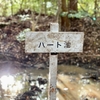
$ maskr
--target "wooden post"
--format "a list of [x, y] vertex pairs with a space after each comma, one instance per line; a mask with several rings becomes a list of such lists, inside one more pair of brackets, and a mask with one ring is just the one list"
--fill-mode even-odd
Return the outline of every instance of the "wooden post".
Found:
[[[57, 53], [50, 53], [49, 56], [49, 80], [48, 93], [48, 100], [56, 100], [56, 86], [57, 72], [57, 67], [58, 57]], [[58, 23], [51, 23], [50, 27], [50, 31], [53, 32], [58, 32], [59, 31], [59, 27]]]

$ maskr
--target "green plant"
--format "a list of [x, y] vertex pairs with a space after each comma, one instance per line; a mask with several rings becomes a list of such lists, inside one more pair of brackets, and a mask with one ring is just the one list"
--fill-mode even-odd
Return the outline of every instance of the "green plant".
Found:
[[79, 12], [73, 13], [69, 13], [68, 16], [70, 18], [81, 18], [90, 16], [87, 12], [81, 11]]
[[25, 33], [30, 31], [30, 29], [28, 28], [24, 30], [19, 33], [16, 37], [16, 39], [20, 42], [24, 41], [25, 39]]

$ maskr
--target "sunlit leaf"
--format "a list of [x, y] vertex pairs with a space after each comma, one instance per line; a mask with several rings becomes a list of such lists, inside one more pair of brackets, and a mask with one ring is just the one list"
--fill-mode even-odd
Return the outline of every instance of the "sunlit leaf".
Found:
[[59, 15], [63, 17], [67, 16], [68, 12], [63, 12]]

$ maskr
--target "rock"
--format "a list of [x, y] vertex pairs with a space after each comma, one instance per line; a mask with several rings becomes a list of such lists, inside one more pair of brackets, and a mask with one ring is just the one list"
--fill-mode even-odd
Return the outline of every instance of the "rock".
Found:
[[35, 68], [39, 69], [43, 69], [47, 67], [44, 63], [42, 63], [34, 65]]

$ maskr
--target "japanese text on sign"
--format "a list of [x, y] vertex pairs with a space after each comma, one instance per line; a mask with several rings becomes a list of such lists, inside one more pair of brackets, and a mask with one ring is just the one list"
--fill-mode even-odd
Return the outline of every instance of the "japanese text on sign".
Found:
[[[46, 45], [44, 42], [40, 42], [38, 46], [38, 48], [44, 47], [45, 48], [48, 46], [54, 46], [54, 44], [50, 44], [50, 43]], [[69, 42], [64, 41], [64, 48], [70, 48], [71, 46], [71, 42], [67, 41]], [[57, 41], [56, 46], [58, 48], [63, 46], [58, 42]]]

